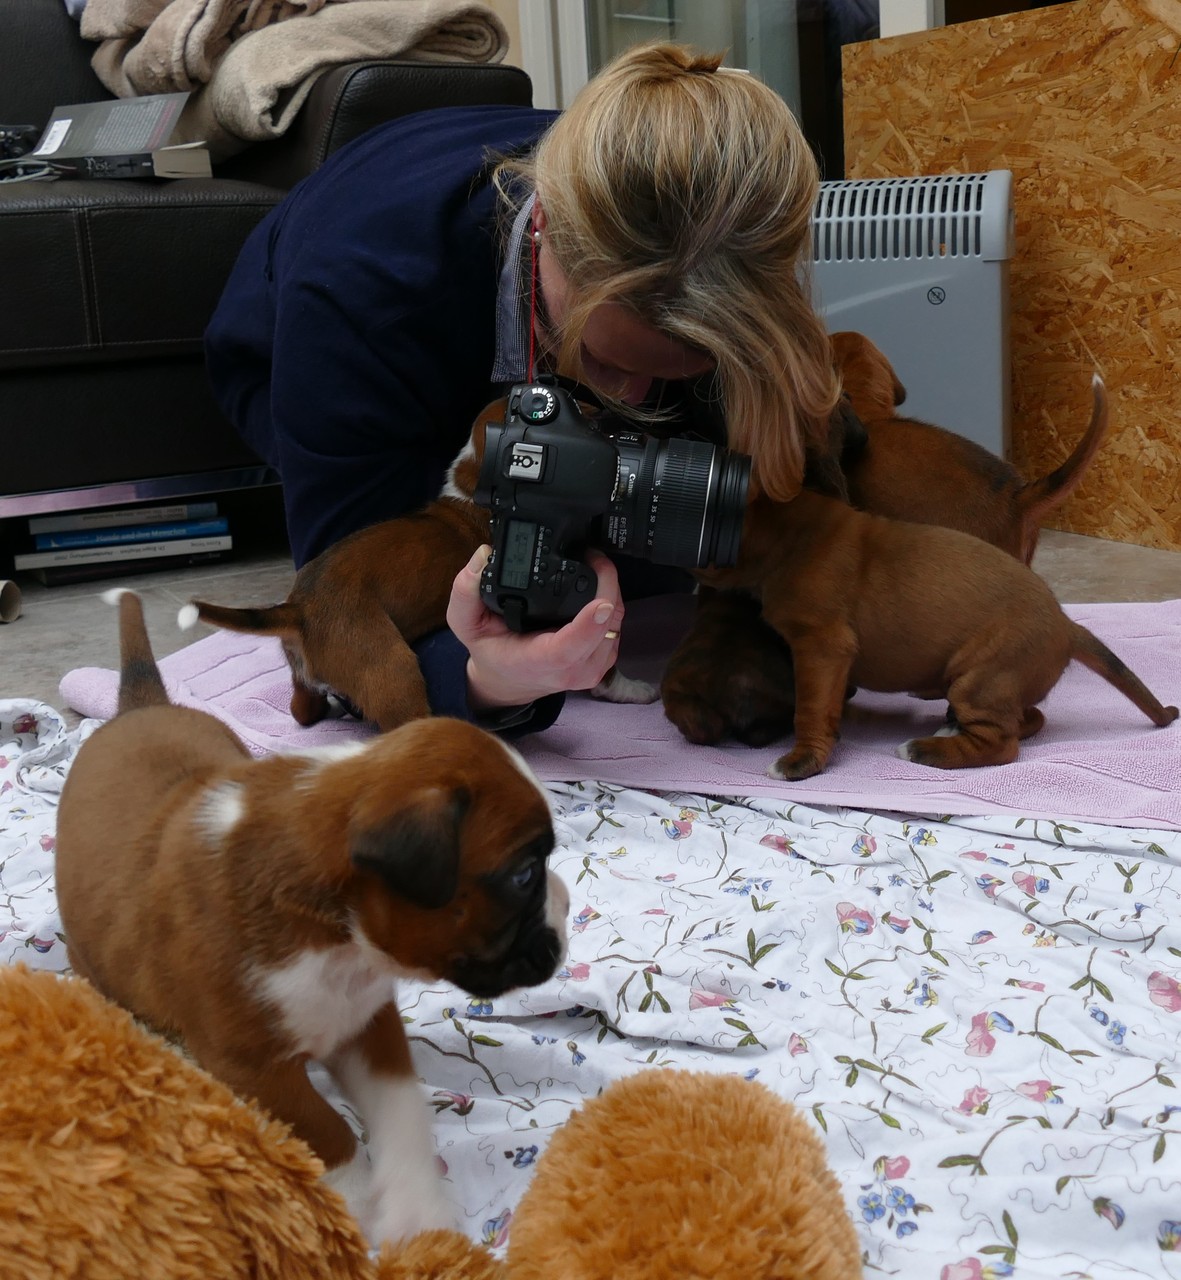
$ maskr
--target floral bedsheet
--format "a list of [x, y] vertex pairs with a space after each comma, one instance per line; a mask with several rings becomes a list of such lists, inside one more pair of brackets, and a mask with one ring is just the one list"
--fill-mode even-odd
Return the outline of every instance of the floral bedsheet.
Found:
[[[546, 986], [483, 1003], [444, 986], [404, 988], [400, 998], [454, 1194], [473, 1236], [502, 1246], [511, 1227], [512, 1210], [549, 1135], [580, 1102], [631, 1071], [677, 1066], [756, 1077], [802, 1108], [823, 1137], [863, 1243], [866, 1272], [935, 1280], [1064, 1277], [1181, 1277], [1181, 834], [1011, 817], [937, 819], [743, 799], [648, 793], [574, 782], [549, 786], [560, 844], [552, 862], [572, 891], [571, 941], [567, 963]], [[0, 959], [65, 968], [51, 888], [54, 803], [70, 758], [94, 722], [68, 733], [49, 708], [8, 700], [0, 713]]]

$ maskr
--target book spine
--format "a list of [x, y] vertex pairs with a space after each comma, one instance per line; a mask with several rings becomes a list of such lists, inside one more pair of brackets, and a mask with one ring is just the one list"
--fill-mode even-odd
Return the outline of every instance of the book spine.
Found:
[[49, 566], [25, 571], [32, 577], [47, 586], [66, 585], [112, 578], [130, 574], [189, 567], [223, 560], [226, 554], [223, 550], [185, 555], [167, 556], [132, 562], [118, 561], [101, 563]]
[[62, 549], [16, 554], [13, 558], [14, 568], [18, 570], [33, 569], [56, 565], [132, 560], [196, 552], [228, 550], [232, 545], [232, 536], [227, 535], [176, 539], [152, 542]]
[[60, 532], [209, 518], [218, 515], [217, 504], [214, 500], [136, 508], [115, 508], [30, 518], [27, 526], [31, 534]]
[[228, 520], [224, 517], [186, 521], [170, 524], [157, 524], [48, 533], [34, 535], [34, 546], [36, 550], [112, 545], [154, 541], [195, 536], [210, 536], [228, 532]]

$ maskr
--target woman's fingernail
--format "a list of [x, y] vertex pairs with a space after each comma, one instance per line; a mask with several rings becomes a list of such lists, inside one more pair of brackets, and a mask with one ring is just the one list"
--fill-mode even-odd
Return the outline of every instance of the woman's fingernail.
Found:
[[614, 612], [613, 606], [607, 602], [602, 602], [595, 610], [593, 616], [595, 622], [599, 624], [607, 622]]

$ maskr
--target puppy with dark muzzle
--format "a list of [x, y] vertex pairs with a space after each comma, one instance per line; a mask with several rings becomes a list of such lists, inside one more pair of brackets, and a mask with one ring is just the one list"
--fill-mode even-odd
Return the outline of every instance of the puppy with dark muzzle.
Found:
[[[145, 632], [139, 598], [128, 591], [119, 597], [122, 671], [117, 716], [83, 743], [61, 796], [57, 838], [57, 892], [71, 963], [103, 993], [185, 1048], [209, 1072], [286, 1123], [317, 1153], [374, 1243], [455, 1224], [436, 1166], [429, 1122], [395, 999], [399, 978], [444, 979], [485, 997], [548, 980], [564, 953], [568, 894], [545, 864], [555, 839], [546, 795], [517, 754], [496, 737], [460, 720], [424, 719], [365, 743], [254, 760], [227, 726], [206, 713], [169, 704]], [[305, 1071], [310, 1058], [324, 1063], [369, 1127], [369, 1161], [360, 1150], [346, 1121], [312, 1086]]]
[[[1074, 450], [1060, 466], [1039, 479], [1026, 482], [1015, 467], [974, 442], [941, 427], [896, 414], [907, 393], [885, 354], [862, 333], [841, 332], [831, 335], [834, 362], [846, 394], [831, 423], [838, 434], [850, 414], [865, 443], [846, 453], [844, 463], [849, 504], [874, 515], [959, 530], [988, 542], [1029, 565], [1045, 516], [1075, 492], [1106, 436], [1110, 416], [1103, 382], [1095, 381], [1091, 417]], [[757, 605], [728, 593], [704, 593], [690, 634], [671, 656], [660, 688], [667, 716], [689, 741], [708, 745], [730, 737], [751, 745], [764, 745], [789, 733], [795, 718], [791, 650], [762, 618]]]
[[1177, 719], [1177, 707], [1163, 705], [1105, 644], [1067, 617], [1047, 584], [1023, 563], [994, 546], [957, 530], [884, 518], [857, 511], [834, 499], [805, 491], [785, 504], [759, 496], [748, 505], [739, 560], [733, 569], [695, 571], [708, 586], [744, 592], [760, 601], [762, 618], [790, 647], [793, 668], [795, 745], [768, 772], [791, 781], [820, 773], [829, 762], [850, 685], [948, 700], [949, 720], [945, 730], [901, 745], [902, 758], [943, 769], [1008, 763], [1017, 757], [1019, 741], [1038, 731], [1045, 720], [1037, 705], [1057, 683], [1069, 661], [1077, 660], [1115, 686], [1160, 728]]

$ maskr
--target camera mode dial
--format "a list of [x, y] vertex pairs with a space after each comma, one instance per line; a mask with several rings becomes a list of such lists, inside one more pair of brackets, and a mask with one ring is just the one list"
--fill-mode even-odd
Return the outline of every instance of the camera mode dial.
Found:
[[534, 384], [522, 391], [520, 398], [520, 416], [531, 423], [547, 423], [557, 416], [559, 410], [558, 399], [548, 387]]

